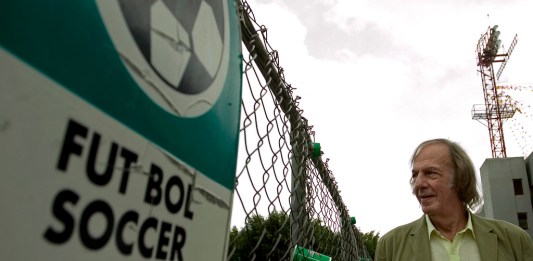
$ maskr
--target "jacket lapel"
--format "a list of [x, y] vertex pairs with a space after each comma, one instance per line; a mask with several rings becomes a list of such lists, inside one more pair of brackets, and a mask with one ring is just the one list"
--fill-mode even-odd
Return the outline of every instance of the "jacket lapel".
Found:
[[430, 245], [429, 245], [427, 225], [425, 219], [424, 214], [422, 217], [413, 228], [410, 233], [409, 242], [413, 255], [413, 260], [418, 261], [426, 261], [431, 260]]
[[[493, 229], [482, 219], [471, 213], [472, 222], [480, 255], [481, 260], [486, 261], [495, 261], [498, 259], [498, 255], [497, 246], [498, 248], [497, 236], [493, 231]], [[431, 253], [428, 235], [427, 225], [425, 220], [425, 216], [422, 216], [410, 231], [409, 243], [412, 253], [413, 260], [418, 261], [426, 261], [431, 260]]]
[[497, 260], [497, 234], [493, 233], [493, 229], [482, 219], [471, 213], [472, 224], [474, 229], [476, 240], [477, 241], [481, 260], [488, 261]]

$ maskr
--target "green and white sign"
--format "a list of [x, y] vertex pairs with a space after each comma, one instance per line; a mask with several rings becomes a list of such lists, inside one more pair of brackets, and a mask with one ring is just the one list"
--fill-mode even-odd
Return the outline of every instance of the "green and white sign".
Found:
[[331, 261], [334, 260], [330, 257], [320, 253], [301, 247], [297, 246], [296, 245], [293, 251], [293, 257], [292, 261]]
[[43, 1], [0, 1], [0, 163], [3, 180], [0, 184], [0, 199], [2, 210], [0, 217], [0, 260], [222, 260], [226, 254], [238, 143], [241, 79], [240, 39], [234, 1], [222, 0], [137, 0]]

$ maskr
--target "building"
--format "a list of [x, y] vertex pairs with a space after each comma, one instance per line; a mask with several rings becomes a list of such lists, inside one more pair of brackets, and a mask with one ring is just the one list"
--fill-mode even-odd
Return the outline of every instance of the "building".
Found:
[[533, 238], [533, 206], [532, 201], [533, 181], [533, 152], [528, 158], [518, 157], [496, 158], [486, 159], [480, 170], [484, 204], [483, 208], [480, 214], [486, 217], [508, 221], [521, 227]]

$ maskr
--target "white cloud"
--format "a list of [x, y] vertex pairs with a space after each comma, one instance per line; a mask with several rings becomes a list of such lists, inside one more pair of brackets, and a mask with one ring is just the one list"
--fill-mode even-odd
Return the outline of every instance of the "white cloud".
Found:
[[[475, 47], [480, 36], [492, 24], [499, 24], [504, 45], [509, 45], [515, 33], [519, 33], [519, 41], [502, 77], [511, 84], [533, 82], [528, 63], [533, 56], [533, 38], [528, 21], [533, 5], [532, 1], [478, 1], [466, 3], [459, 1], [361, 1], [344, 0], [312, 1], [296, 0], [292, 1], [272, 0], [268, 1], [248, 1], [258, 21], [267, 27], [270, 45], [279, 52], [281, 65], [285, 70], [286, 79], [295, 89], [295, 95], [301, 96], [300, 106], [316, 133], [317, 142], [322, 144], [325, 158], [331, 158], [329, 165], [338, 181], [342, 196], [351, 214], [357, 217], [359, 227], [365, 231], [375, 230], [384, 232], [418, 217], [421, 213], [408, 185], [410, 173], [408, 161], [413, 148], [423, 140], [440, 137], [449, 138], [460, 143], [470, 154], [477, 169], [491, 154], [487, 127], [471, 119], [470, 111], [474, 103], [484, 103], [480, 76], [477, 72]], [[509, 156], [517, 156], [522, 154], [508, 129], [506, 135]]]

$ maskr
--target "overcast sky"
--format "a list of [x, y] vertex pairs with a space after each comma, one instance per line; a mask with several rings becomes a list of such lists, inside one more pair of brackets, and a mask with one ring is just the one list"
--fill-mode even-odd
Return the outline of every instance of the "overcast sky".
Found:
[[[529, 63], [533, 58], [533, 35], [531, 16], [533, 1], [517, 0], [468, 1], [368, 0], [254, 0], [249, 2], [259, 24], [263, 24], [268, 28], [269, 44], [279, 52], [281, 66], [285, 69], [285, 79], [296, 89], [294, 94], [302, 97], [300, 107], [316, 134], [316, 141], [321, 143], [325, 158], [330, 158], [329, 164], [341, 191], [341, 195], [351, 215], [357, 217], [357, 226], [364, 232], [375, 230], [383, 234], [395, 227], [420, 217], [422, 213], [408, 183], [410, 175], [409, 158], [414, 148], [423, 140], [440, 137], [448, 138], [461, 144], [471, 156], [478, 171], [485, 159], [492, 157], [487, 127], [471, 118], [472, 104], [484, 104], [481, 79], [476, 66], [476, 43], [490, 25], [498, 24], [504, 49], [510, 44], [514, 35], [518, 33], [518, 43], [501, 78], [502, 84], [513, 85], [532, 85], [533, 77]], [[514, 128], [533, 120], [526, 114], [504, 124], [508, 156], [524, 156], [521, 147], [517, 145], [523, 132], [513, 135]], [[532, 91], [507, 92], [527, 106], [533, 104]]]

